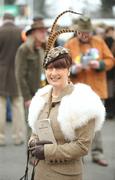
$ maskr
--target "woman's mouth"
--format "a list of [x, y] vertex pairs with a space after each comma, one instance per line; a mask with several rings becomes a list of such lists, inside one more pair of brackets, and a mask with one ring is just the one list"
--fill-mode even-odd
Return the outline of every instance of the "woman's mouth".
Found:
[[55, 82], [59, 80], [61, 78], [59, 77], [51, 77], [51, 80]]

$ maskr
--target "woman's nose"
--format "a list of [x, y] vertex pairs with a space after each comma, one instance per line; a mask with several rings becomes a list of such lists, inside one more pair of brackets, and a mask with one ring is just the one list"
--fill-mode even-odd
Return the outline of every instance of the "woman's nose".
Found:
[[56, 68], [53, 68], [52, 71], [53, 74], [57, 73], [57, 72]]

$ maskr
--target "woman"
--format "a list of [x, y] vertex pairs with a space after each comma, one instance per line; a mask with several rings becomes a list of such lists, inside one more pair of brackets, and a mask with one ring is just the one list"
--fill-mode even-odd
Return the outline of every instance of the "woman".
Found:
[[[69, 71], [72, 61], [72, 60], [67, 49], [62, 47], [57, 47], [51, 49], [45, 59], [44, 64], [45, 71], [47, 80], [49, 84], [43, 88], [38, 91], [32, 100], [29, 111], [29, 119], [28, 117], [29, 124], [32, 129], [32, 135], [29, 141], [29, 145], [31, 148], [32, 155], [39, 161], [35, 169], [35, 180], [82, 180], [82, 157], [88, 153], [95, 131], [100, 129], [104, 121], [105, 113], [105, 109], [100, 99], [90, 87], [84, 84], [77, 83], [79, 84], [74, 85], [69, 82]], [[38, 135], [38, 128], [39, 120], [49, 119], [50, 123], [56, 142], [57, 143], [53, 143], [49, 141], [49, 137], [47, 137], [46, 141], [40, 141]]]

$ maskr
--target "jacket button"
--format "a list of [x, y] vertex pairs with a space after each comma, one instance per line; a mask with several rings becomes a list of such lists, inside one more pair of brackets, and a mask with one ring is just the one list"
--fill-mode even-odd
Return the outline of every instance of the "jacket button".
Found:
[[60, 163], [63, 163], [62, 159], [61, 161], [60, 159]]

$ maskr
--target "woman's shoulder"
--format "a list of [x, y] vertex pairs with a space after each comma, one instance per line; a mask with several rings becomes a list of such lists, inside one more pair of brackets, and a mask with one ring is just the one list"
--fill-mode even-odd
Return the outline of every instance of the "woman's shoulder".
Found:
[[76, 103], [77, 102], [79, 102], [79, 104], [83, 104], [82, 103], [86, 104], [90, 102], [92, 104], [93, 102], [98, 103], [100, 103], [101, 100], [99, 96], [89, 85], [82, 83], [78, 83], [73, 85], [73, 90], [71, 94], [69, 95], [71, 96], [64, 97], [67, 99]]
[[78, 83], [74, 85], [74, 88], [73, 93], [75, 94], [88, 95], [92, 94], [98, 96], [95, 92], [89, 85], [82, 83]]
[[36, 102], [37, 104], [39, 100], [39, 105], [41, 101], [41, 103], [45, 101], [44, 100], [45, 95], [47, 95], [50, 91], [52, 87], [51, 85], [47, 85], [42, 88], [38, 89], [38, 90], [33, 97], [30, 105], [30, 108], [36, 104]]
[[79, 90], [78, 89], [82, 90], [86, 89], [84, 90], [91, 90], [91, 87], [89, 85], [82, 83], [78, 83], [74, 84], [74, 89], [77, 90], [75, 89]]

